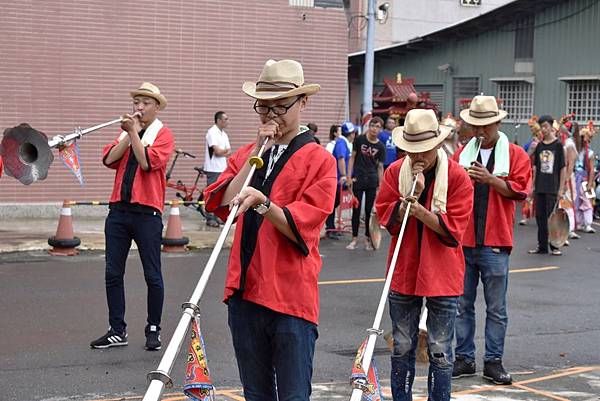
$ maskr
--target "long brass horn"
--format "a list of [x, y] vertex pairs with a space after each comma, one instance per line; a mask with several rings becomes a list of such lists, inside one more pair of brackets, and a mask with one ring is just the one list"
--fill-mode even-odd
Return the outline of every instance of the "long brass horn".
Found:
[[[182, 304], [183, 312], [178, 324], [161, 360], [157, 369], [146, 375], [150, 382], [142, 401], [159, 401], [165, 387], [171, 387], [173, 383], [170, 375], [171, 371], [194, 315], [200, 313], [200, 309], [198, 305], [226, 238], [239, 208], [239, 205], [234, 205], [230, 211], [228, 217], [199, 280], [188, 302]], [[244, 182], [240, 191], [248, 186], [256, 169], [260, 169], [264, 164], [262, 157], [269, 139], [270, 138], [266, 138], [259, 150], [257, 155], [249, 158], [248, 163], [252, 166]]]
[[0, 144], [0, 152], [7, 175], [14, 177], [24, 184], [28, 185], [39, 180], [43, 180], [47, 178], [49, 168], [54, 159], [51, 149], [65, 146], [89, 133], [123, 121], [123, 117], [85, 129], [77, 128], [70, 134], [54, 136], [50, 141], [44, 133], [33, 128], [28, 123], [23, 123], [15, 127], [6, 129]]
[[[380, 298], [373, 325], [372, 327], [367, 329], [368, 338], [364, 353], [362, 357], [362, 368], [367, 378], [375, 347], [377, 336], [383, 334], [383, 330], [380, 327], [391, 286], [392, 280], [396, 266], [397, 260], [403, 239], [412, 204], [409, 202], [406, 207], [400, 230], [389, 266], [385, 281], [383, 290]], [[369, 384], [365, 379], [357, 378], [352, 380], [351, 384], [353, 391], [352, 390], [350, 401], [360, 401], [363, 396], [363, 392], [369, 392], [368, 386]], [[417, 182], [417, 177], [415, 176], [411, 189], [410, 196], [414, 196]]]

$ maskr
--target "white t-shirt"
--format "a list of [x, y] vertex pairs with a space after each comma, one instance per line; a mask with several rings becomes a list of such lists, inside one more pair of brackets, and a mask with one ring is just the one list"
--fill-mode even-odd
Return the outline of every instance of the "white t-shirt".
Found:
[[226, 156], [218, 156], [213, 153], [211, 158], [211, 151], [209, 151], [210, 146], [215, 146], [221, 149], [230, 149], [230, 145], [228, 137], [225, 131], [219, 129], [217, 125], [213, 125], [207, 132], [206, 137], [206, 145], [204, 166], [204, 170], [208, 172], [223, 172], [226, 168]]
[[487, 166], [487, 164], [491, 155], [493, 148], [488, 148], [490, 149], [480, 149], [480, 153], [482, 161], [483, 166]]

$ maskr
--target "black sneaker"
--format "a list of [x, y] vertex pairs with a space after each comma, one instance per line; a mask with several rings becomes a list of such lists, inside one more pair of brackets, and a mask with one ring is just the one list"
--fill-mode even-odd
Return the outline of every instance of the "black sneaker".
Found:
[[457, 356], [453, 367], [452, 378], [459, 378], [463, 377], [474, 376], [476, 371], [476, 365], [474, 361], [467, 361], [462, 357]]
[[499, 385], [508, 385], [512, 384], [512, 378], [510, 374], [506, 372], [502, 364], [502, 360], [500, 358], [496, 358], [488, 361], [484, 361], [483, 378], [491, 381]]
[[126, 332], [120, 334], [110, 328], [106, 334], [90, 343], [90, 348], [101, 349], [118, 346], [124, 346], [128, 345], [127, 336]]
[[326, 232], [326, 236], [328, 239], [335, 240], [340, 240], [340, 237], [337, 232], [333, 231], [328, 231]]
[[146, 328], [145, 333], [146, 337], [145, 350], [161, 350], [161, 345], [160, 332], [156, 325], [151, 325]]

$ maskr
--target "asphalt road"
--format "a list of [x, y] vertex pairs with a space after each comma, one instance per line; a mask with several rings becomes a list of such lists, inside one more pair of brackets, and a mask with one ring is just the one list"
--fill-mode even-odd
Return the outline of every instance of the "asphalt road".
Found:
[[[0, 390], [0, 400], [83, 400], [131, 397], [144, 393], [147, 384], [145, 374], [157, 367], [162, 352], [143, 351], [146, 290], [138, 254], [131, 253], [126, 278], [127, 315], [129, 346], [116, 349], [91, 350], [88, 343], [106, 331], [108, 324], [103, 282], [104, 266], [102, 253], [87, 253], [71, 258], [53, 257], [38, 253], [0, 254]], [[565, 249], [562, 257], [527, 255], [525, 251], [535, 245], [535, 226], [517, 228], [517, 243], [512, 257], [509, 290], [509, 325], [504, 364], [512, 371], [553, 371], [564, 368], [600, 365], [600, 253], [599, 234], [584, 236]], [[385, 238], [382, 250], [374, 252], [344, 250], [345, 243], [323, 240], [321, 248], [324, 264], [321, 276], [321, 315], [314, 370], [314, 383], [338, 383], [347, 381], [356, 349], [365, 335], [365, 329], [371, 326], [383, 283], [379, 281], [335, 283], [331, 281], [383, 278], [388, 245]], [[223, 252], [202, 300], [202, 324], [212, 376], [218, 388], [235, 388], [240, 386], [226, 319], [226, 307], [220, 302], [228, 252]], [[165, 255], [163, 261], [166, 295], [163, 323], [163, 343], [169, 340], [181, 313], [180, 305], [188, 299], [209, 256], [209, 252], [196, 252], [183, 255]], [[389, 357], [384, 341], [379, 339], [376, 352], [382, 378], [389, 378]], [[172, 374], [177, 390], [183, 382], [186, 350], [181, 353]], [[477, 344], [479, 356], [482, 350], [483, 306], [479, 295]], [[600, 388], [587, 382], [584, 394], [592, 394]], [[383, 326], [390, 327], [386, 311]], [[425, 366], [420, 366], [418, 374], [425, 375]], [[573, 384], [574, 389], [582, 389], [583, 384]]]

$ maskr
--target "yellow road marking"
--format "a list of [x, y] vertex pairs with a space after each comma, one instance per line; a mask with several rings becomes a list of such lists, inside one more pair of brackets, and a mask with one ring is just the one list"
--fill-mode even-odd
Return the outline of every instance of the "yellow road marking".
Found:
[[236, 401], [245, 401], [245, 398], [232, 393], [231, 391], [225, 391], [227, 392], [222, 392], [222, 394]]
[[[386, 281], [384, 278], [366, 278], [364, 279], [357, 279], [339, 280], [321, 281], [317, 283], [320, 285], [332, 285], [351, 284], [378, 283]], [[561, 268], [558, 266], [542, 266], [544, 267], [520, 268], [510, 269], [508, 273], [521, 273], [536, 272], [554, 270]]]
[[383, 278], [372, 278], [368, 279], [357, 279], [341, 280], [325, 281], [321, 281], [317, 283], [320, 285], [328, 285], [349, 284], [371, 283], [376, 283], [383, 282], [386, 280]]
[[511, 269], [510, 268], [509, 273], [518, 273], [535, 272], [553, 270], [560, 269], [560, 267], [558, 266], [545, 266], [543, 267], [524, 268], [518, 269]]
[[[592, 366], [590, 367], [581, 367], [568, 369], [562, 372], [521, 381], [514, 382], [511, 386], [542, 395], [561, 401], [570, 401], [567, 399], [561, 398], [551, 393], [530, 388], [523, 385], [526, 384], [546, 381], [561, 377], [570, 376], [594, 370], [600, 369], [600, 366]], [[485, 392], [490, 391], [502, 391], [503, 386], [490, 385], [478, 388], [459, 391], [452, 393], [452, 396], [465, 395]], [[414, 400], [416, 401], [426, 401], [428, 397], [424, 397]]]
[[[576, 375], [578, 374], [600, 369], [600, 366], [589, 366], [587, 367], [577, 367], [571, 368], [552, 374], [520, 381], [512, 383], [512, 386], [530, 392], [545, 396], [558, 401], [569, 401], [569, 400], [558, 396], [552, 393], [532, 388], [524, 385], [527, 384], [541, 382], [557, 378]], [[452, 393], [452, 396], [465, 395], [491, 391], [502, 391], [504, 386], [489, 385], [477, 388], [464, 390]], [[219, 390], [214, 393], [217, 395], [223, 395], [235, 401], [245, 401], [245, 398], [234, 393], [242, 391], [242, 388], [231, 388], [226, 390]], [[187, 400], [187, 397], [182, 396], [181, 392], [163, 394], [163, 401], [180, 401]], [[114, 401], [141, 400], [144, 396], [126, 396], [122, 397], [90, 400], [87, 401]], [[348, 382], [327, 382], [329, 383], [315, 384], [318, 385], [346, 384]], [[426, 401], [428, 397], [423, 397], [414, 400], [417, 401]], [[426, 379], [426, 377], [417, 377], [414, 379]], [[525, 372], [528, 374], [532, 372]]]
[[558, 401], [569, 401], [571, 400], [561, 397], [560, 397], [550, 392], [545, 391], [536, 389], [516, 383], [512, 386], [535, 394], [541, 395]]

